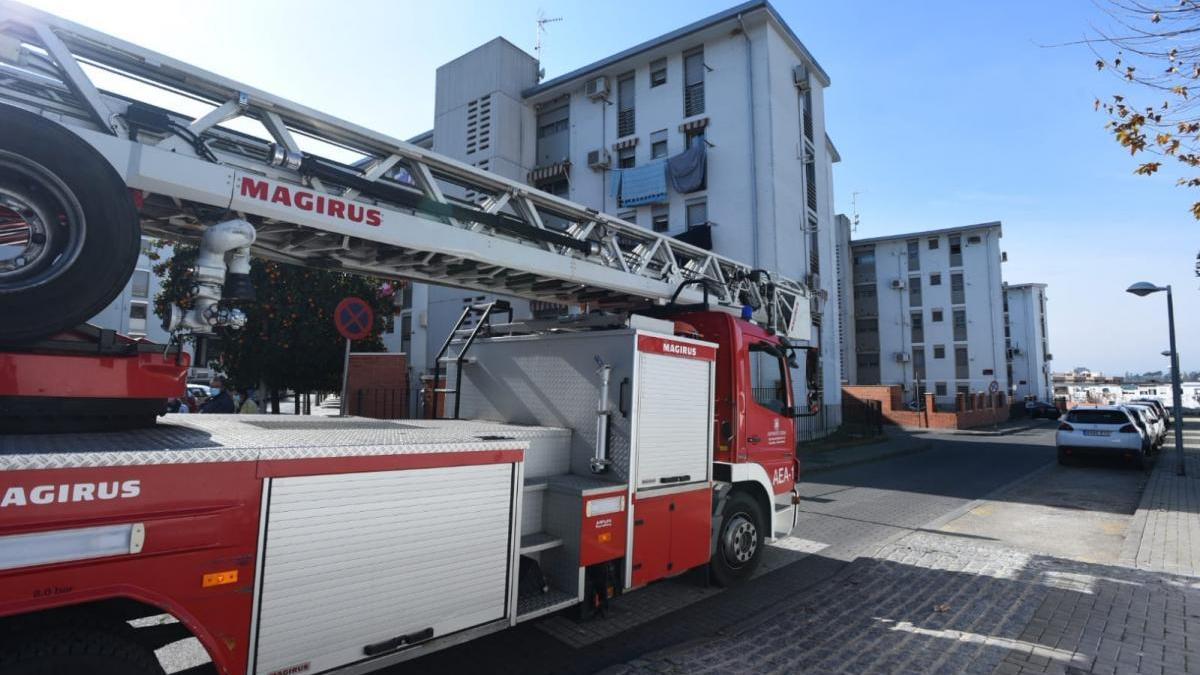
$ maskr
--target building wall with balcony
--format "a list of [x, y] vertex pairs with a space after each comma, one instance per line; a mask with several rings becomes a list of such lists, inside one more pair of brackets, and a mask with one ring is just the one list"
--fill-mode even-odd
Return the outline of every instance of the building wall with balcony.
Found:
[[1052, 402], [1053, 394], [1050, 347], [1048, 341], [1046, 311], [1046, 285], [1039, 283], [1006, 285], [1004, 290], [1005, 302], [1006, 341], [1010, 383], [1013, 399], [1017, 401], [1031, 397], [1035, 400]]
[[994, 380], [1001, 391], [1008, 391], [1003, 328], [1003, 300], [1001, 280], [1000, 223], [858, 240], [851, 242], [856, 360], [856, 384], [899, 384], [909, 401], [916, 400], [919, 390], [934, 392], [940, 404], [952, 401], [957, 393], [987, 392]]

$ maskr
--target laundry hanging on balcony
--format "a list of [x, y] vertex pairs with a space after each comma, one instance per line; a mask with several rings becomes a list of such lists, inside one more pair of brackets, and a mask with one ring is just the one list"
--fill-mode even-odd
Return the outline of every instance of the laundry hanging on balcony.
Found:
[[690, 148], [667, 160], [667, 173], [672, 188], [677, 192], [685, 194], [700, 190], [705, 187], [706, 173], [706, 153], [707, 145], [702, 137], [694, 140]]
[[667, 201], [666, 161], [658, 161], [638, 167], [614, 170], [612, 174], [611, 195], [618, 199], [621, 206], [625, 207], [653, 203], [659, 203]]

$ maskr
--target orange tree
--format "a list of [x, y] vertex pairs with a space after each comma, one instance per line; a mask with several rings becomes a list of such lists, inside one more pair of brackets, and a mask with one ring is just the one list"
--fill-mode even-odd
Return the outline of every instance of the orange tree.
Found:
[[[251, 278], [256, 290], [257, 300], [239, 304], [248, 317], [242, 329], [218, 329], [219, 340], [214, 341], [209, 365], [226, 374], [236, 386], [258, 387], [261, 382], [270, 391], [289, 389], [299, 392], [334, 391], [340, 388], [345, 340], [337, 333], [333, 321], [334, 307], [346, 296], [358, 296], [375, 308], [375, 328], [371, 336], [353, 344], [354, 351], [383, 351], [380, 338], [387, 313], [392, 311], [392, 286], [376, 279], [329, 270], [317, 270], [255, 259], [251, 266]], [[170, 305], [188, 303], [197, 249], [192, 245], [170, 244], [173, 254], [158, 260], [154, 270], [163, 280], [161, 290], [155, 299], [155, 311], [160, 318], [169, 315]]]
[[[1200, 94], [1197, 84], [1200, 79], [1200, 0], [1109, 0], [1107, 9], [1112, 25], [1086, 41], [1096, 54], [1095, 66], [1102, 71], [1109, 71], [1133, 86], [1133, 93], [1116, 94], [1107, 100], [1096, 99], [1094, 107], [1105, 112], [1110, 118], [1106, 126], [1117, 142], [1142, 159], [1134, 172], [1141, 175], [1155, 174], [1167, 162], [1181, 164], [1185, 175], [1176, 182], [1184, 187], [1200, 187], [1200, 178], [1193, 175], [1200, 164], [1200, 115], [1194, 94]], [[1200, 220], [1200, 200], [1191, 206], [1192, 215]]]

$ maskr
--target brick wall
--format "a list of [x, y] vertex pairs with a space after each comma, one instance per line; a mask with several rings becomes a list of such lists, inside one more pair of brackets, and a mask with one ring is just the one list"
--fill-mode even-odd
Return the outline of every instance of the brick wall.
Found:
[[1010, 413], [1007, 398], [1002, 394], [983, 394], [959, 395], [954, 410], [940, 410], [932, 393], [925, 394], [925, 409], [921, 411], [910, 410], [903, 402], [903, 393], [899, 385], [843, 385], [843, 398], [864, 401], [879, 401], [884, 421], [898, 426], [912, 428], [963, 429], [992, 425], [1009, 419]]
[[409, 417], [409, 392], [407, 356], [401, 353], [376, 353], [352, 353], [350, 357], [347, 382], [347, 412], [352, 415], [382, 419], [394, 419]]

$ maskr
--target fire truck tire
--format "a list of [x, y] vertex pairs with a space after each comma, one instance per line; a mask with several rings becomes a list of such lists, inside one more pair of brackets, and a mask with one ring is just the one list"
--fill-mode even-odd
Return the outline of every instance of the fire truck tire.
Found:
[[0, 250], [0, 343], [18, 343], [40, 339], [82, 323], [101, 311], [121, 292], [133, 272], [140, 250], [139, 216], [123, 180], [104, 157], [81, 138], [55, 122], [7, 105], [0, 108], [0, 206], [0, 233], [17, 240]]
[[18, 633], [0, 647], [0, 673], [7, 675], [61, 675], [69, 673], [86, 673], [90, 675], [163, 675], [164, 671], [153, 652], [121, 634], [120, 630], [110, 630], [102, 628], [65, 626], [42, 629], [32, 633]]
[[764, 545], [765, 521], [760, 508], [753, 497], [745, 492], [732, 492], [723, 509], [721, 526], [710, 567], [712, 578], [718, 585], [726, 587], [737, 584], [750, 576], [760, 562]]

